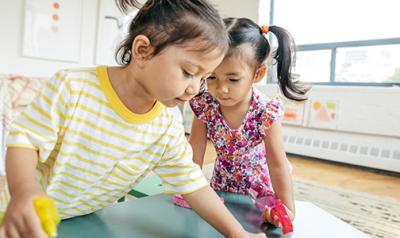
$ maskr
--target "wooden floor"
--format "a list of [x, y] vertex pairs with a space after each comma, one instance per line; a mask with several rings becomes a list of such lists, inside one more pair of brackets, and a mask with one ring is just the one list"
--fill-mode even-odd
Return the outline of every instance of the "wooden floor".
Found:
[[[390, 197], [400, 200], [400, 174], [391, 173], [387, 172], [370, 169], [354, 166], [331, 162], [323, 160], [308, 158], [292, 155], [287, 156], [293, 167], [293, 176], [298, 178], [312, 181], [328, 185], [332, 185], [363, 192], [369, 193], [374, 195]], [[214, 148], [209, 141], [207, 147], [204, 164], [213, 163], [216, 157]]]

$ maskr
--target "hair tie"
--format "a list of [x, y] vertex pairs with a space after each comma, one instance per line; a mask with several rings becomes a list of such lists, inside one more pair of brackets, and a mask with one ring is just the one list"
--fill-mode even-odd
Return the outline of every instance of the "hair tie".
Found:
[[261, 29], [262, 34], [267, 34], [269, 31], [269, 26], [267, 25], [263, 25], [260, 27]]

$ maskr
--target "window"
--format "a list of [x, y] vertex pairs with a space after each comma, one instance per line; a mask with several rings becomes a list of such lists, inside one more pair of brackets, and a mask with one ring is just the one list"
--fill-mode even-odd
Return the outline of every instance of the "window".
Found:
[[303, 51], [297, 52], [296, 62], [294, 70], [294, 73], [298, 75], [300, 81], [315, 83], [316, 82], [324, 82], [328, 83], [330, 80], [330, 64], [331, 54], [330, 50], [316, 50], [312, 51]]
[[[296, 64], [294, 71], [299, 76], [301, 81], [320, 84], [347, 85], [371, 85], [382, 86], [400, 84], [400, 28], [395, 26], [396, 22], [400, 22], [400, 14], [396, 13], [400, 6], [400, 2], [396, 0], [369, 1], [361, 0], [329, 0], [325, 1], [315, 0], [272, 0], [264, 2], [260, 0], [260, 6], [265, 8], [272, 9], [271, 20], [273, 24], [286, 28], [294, 37], [298, 48]], [[267, 82], [276, 82], [276, 75], [269, 73]], [[273, 48], [277, 41], [274, 38], [272, 42]]]
[[395, 27], [400, 21], [400, 15], [397, 10], [400, 9], [400, 2], [397, 0], [382, 0], [378, 1], [366, 0], [288, 0], [270, 0], [274, 2], [274, 24], [284, 27], [295, 36], [296, 44], [300, 45], [307, 44], [338, 42], [393, 38], [400, 37], [400, 27]]
[[398, 45], [374, 46], [366, 47], [338, 48], [336, 55], [336, 82], [360, 82], [383, 83], [400, 83], [400, 44]]

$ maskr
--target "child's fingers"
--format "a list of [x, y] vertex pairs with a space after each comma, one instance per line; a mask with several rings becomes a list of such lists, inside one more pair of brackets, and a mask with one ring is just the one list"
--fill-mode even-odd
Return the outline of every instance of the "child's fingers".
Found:
[[291, 220], [293, 221], [295, 217], [294, 213], [292, 211], [286, 207], [287, 212], [290, 219]]
[[266, 221], [272, 224], [277, 227], [281, 227], [281, 224], [280, 224], [278, 216], [276, 215], [273, 217], [271, 217], [271, 210], [270, 208], [266, 208], [266, 210], [264, 212], [264, 217]]
[[34, 211], [28, 215], [25, 220], [25, 223], [29, 233], [32, 237], [39, 238], [47, 238], [48, 236], [44, 231], [42, 227], [39, 219], [36, 213]]
[[291, 220], [293, 221], [294, 219], [294, 213], [284, 204], [283, 204], [290, 219]]
[[19, 233], [16, 227], [14, 226], [9, 226], [5, 228], [5, 237], [8, 238], [22, 238]]
[[5, 238], [5, 234], [4, 227], [1, 223], [0, 228], [0, 238]]
[[277, 216], [271, 217], [271, 208], [267, 207], [266, 206], [266, 210], [264, 212], [264, 217], [266, 221], [276, 226], [278, 225], [276, 224], [278, 224], [276, 220], [277, 220]]
[[281, 222], [280, 224], [279, 219], [277, 215], [275, 215], [275, 216], [271, 218], [271, 222], [269, 223], [271, 223], [275, 226], [278, 227], [282, 227]]
[[273, 218], [272, 224], [273, 224], [277, 227], [282, 227], [282, 226], [277, 215], [276, 214]]
[[14, 221], [14, 226], [12, 227], [15, 227], [17, 229], [18, 233], [21, 237], [29, 237], [30, 235], [28, 231], [26, 226], [25, 226], [23, 218], [22, 217], [19, 219]]

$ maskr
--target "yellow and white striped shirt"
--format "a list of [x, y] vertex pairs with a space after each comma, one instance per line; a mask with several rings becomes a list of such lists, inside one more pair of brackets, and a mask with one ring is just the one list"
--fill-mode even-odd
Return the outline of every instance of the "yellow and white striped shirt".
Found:
[[[47, 82], [41, 93], [27, 109], [14, 121], [7, 140], [7, 147], [26, 147], [38, 150], [39, 160], [35, 176], [48, 195], [54, 199], [62, 218], [66, 218], [90, 213], [113, 203], [127, 193], [152, 170], [161, 177], [166, 193], [189, 193], [208, 185], [199, 167], [192, 162], [192, 150], [185, 137], [182, 124], [174, 117], [173, 108], [166, 108], [159, 102], [146, 114], [135, 114], [127, 109], [114, 91], [108, 78], [106, 66], [93, 69], [77, 70], [64, 70], [59, 72]], [[4, 211], [8, 200], [7, 189], [0, 199], [0, 211]]]

